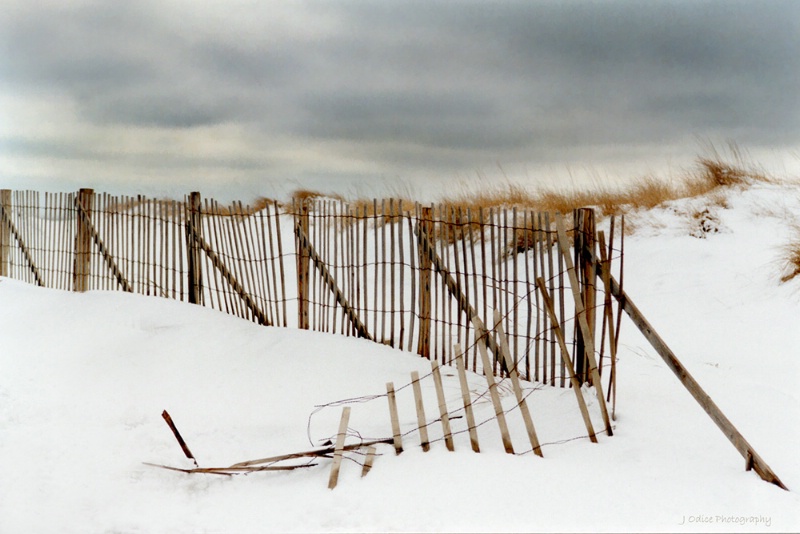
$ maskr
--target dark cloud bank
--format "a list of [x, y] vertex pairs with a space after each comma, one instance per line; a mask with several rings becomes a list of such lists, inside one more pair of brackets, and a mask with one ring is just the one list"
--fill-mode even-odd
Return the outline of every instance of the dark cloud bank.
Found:
[[[164, 171], [164, 179], [179, 181], [197, 167], [237, 169], [243, 182], [284, 178], [325, 177], [326, 157], [365, 162], [364, 179], [412, 176], [421, 171], [452, 178], [498, 162], [503, 165], [569, 164], [625, 154], [658, 153], [659, 147], [682, 146], [696, 138], [731, 139], [745, 146], [797, 149], [800, 139], [800, 2], [675, 1], [671, 2], [431, 2], [373, 2], [263, 3], [245, 8], [238, 3], [223, 3], [200, 12], [194, 3], [114, 2], [39, 5], [35, 2], [12, 3], [0, 29], [0, 93], [24, 104], [28, 97], [70, 103], [76, 124], [105, 131], [168, 131], [191, 138], [194, 132], [235, 124], [243, 134], [237, 156], [219, 159], [188, 148], [181, 154], [132, 153], [109, 142], [86, 147], [66, 132], [42, 140], [27, 132], [36, 124], [10, 122], [1, 133], [0, 151], [24, 161], [45, 157], [110, 166], [124, 160], [134, 176], [136, 162]], [[308, 149], [310, 161], [281, 165], [285, 143]], [[331, 168], [330, 179], [348, 172]], [[22, 170], [4, 171], [25, 178]]]

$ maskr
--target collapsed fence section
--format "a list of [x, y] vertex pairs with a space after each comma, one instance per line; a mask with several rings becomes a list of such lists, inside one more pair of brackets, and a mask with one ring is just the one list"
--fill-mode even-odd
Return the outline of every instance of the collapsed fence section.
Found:
[[[99, 194], [85, 188], [77, 193], [1, 192], [0, 274], [48, 287], [75, 291], [120, 290], [197, 303], [265, 325], [288, 326], [361, 337], [416, 353], [445, 365], [455, 365], [454, 344], [464, 347], [465, 366], [474, 371], [483, 371], [476, 320], [491, 330], [501, 326], [507, 337], [512, 364], [507, 366], [493, 338], [487, 339], [493, 373], [503, 375], [515, 368], [523, 378], [562, 387], [570, 385], [560, 346], [569, 346], [578, 380], [591, 383], [589, 352], [594, 352], [597, 298], [592, 267], [577, 251], [585, 247], [596, 251], [593, 211], [576, 209], [559, 235], [554, 214], [518, 209], [466, 209], [442, 205], [425, 206], [390, 200], [353, 204], [313, 198], [284, 207], [270, 200], [251, 207], [238, 202], [225, 206], [194, 192], [181, 201]], [[536, 281], [541, 278], [551, 300], [552, 314], [548, 314]], [[588, 328], [582, 329], [575, 319], [578, 309], [584, 309]], [[497, 310], [502, 324], [493, 323], [490, 310]]]

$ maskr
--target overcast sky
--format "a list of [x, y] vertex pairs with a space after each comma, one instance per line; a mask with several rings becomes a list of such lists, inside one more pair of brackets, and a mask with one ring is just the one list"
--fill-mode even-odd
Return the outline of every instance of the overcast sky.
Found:
[[680, 165], [697, 155], [704, 141], [734, 141], [751, 152], [800, 159], [800, 1], [503, 1], [371, 1], [355, 2], [143, 0], [132, 1], [4, 0], [0, 17], [0, 186], [71, 190], [84, 185], [107, 191], [158, 194], [196, 189], [218, 196], [278, 195], [300, 186], [359, 193], [415, 191], [475, 178], [534, 182], [589, 173], [615, 176]]

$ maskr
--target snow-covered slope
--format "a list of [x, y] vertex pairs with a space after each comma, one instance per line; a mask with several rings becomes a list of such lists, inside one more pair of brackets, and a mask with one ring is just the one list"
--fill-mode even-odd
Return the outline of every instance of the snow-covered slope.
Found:
[[[800, 280], [781, 285], [780, 247], [791, 235], [789, 222], [800, 217], [800, 192], [792, 186], [760, 184], [715, 197], [686, 200], [628, 218], [637, 231], [626, 239], [624, 287], [689, 370], [792, 491], [785, 492], [744, 470], [744, 461], [629, 322], [623, 320], [615, 436], [588, 441], [572, 391], [525, 384], [544, 455], [505, 455], [487, 396], [476, 402], [481, 454], [471, 452], [467, 434], [457, 434], [453, 453], [438, 440], [423, 454], [415, 432], [405, 436], [406, 452], [396, 457], [391, 445], [380, 446], [373, 470], [363, 479], [360, 466], [345, 460], [337, 489], [328, 491], [329, 459], [310, 469], [232, 477], [176, 473], [145, 466], [143, 462], [188, 465], [160, 414], [167, 408], [202, 466], [223, 466], [253, 458], [305, 450], [335, 434], [342, 407], [335, 405], [314, 413], [315, 406], [385, 392], [385, 383], [408, 384], [410, 371], [430, 372], [426, 360], [367, 341], [289, 329], [264, 328], [214, 311], [165, 300], [118, 293], [76, 294], [40, 289], [3, 278], [0, 287], [0, 532], [532, 531], [797, 531], [800, 527], [800, 463], [795, 460], [800, 444], [800, 395], [796, 384], [800, 374]], [[352, 405], [350, 427], [366, 439], [391, 436], [386, 398], [380, 397]], [[411, 387], [397, 394], [403, 432], [416, 426]], [[518, 410], [508, 415], [516, 451], [531, 449]], [[458, 381], [449, 367], [444, 376], [448, 407], [460, 407]], [[423, 384], [428, 419], [434, 419], [437, 403], [429, 378]], [[601, 428], [599, 411], [592, 391], [585, 392], [596, 428]], [[474, 396], [486, 391], [482, 377], [469, 375]], [[507, 409], [514, 405], [513, 393], [505, 384], [501, 389]], [[464, 418], [452, 420], [455, 431], [465, 428]], [[441, 428], [431, 425], [432, 439], [441, 438]]]

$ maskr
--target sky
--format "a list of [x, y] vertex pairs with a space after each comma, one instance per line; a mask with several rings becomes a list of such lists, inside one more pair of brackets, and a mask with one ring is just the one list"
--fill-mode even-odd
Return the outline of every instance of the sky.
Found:
[[178, 196], [195, 189], [219, 198], [279, 197], [301, 187], [355, 196], [397, 194], [422, 198], [463, 188], [513, 182], [527, 185], [566, 186], [680, 171], [711, 145], [734, 143], [760, 162], [791, 170], [800, 167], [800, 2], [792, 1], [416, 1], [223, 1], [157, 0], [124, 1], [4, 0], [0, 24], [0, 187], [71, 191], [84, 186], [107, 192]]

